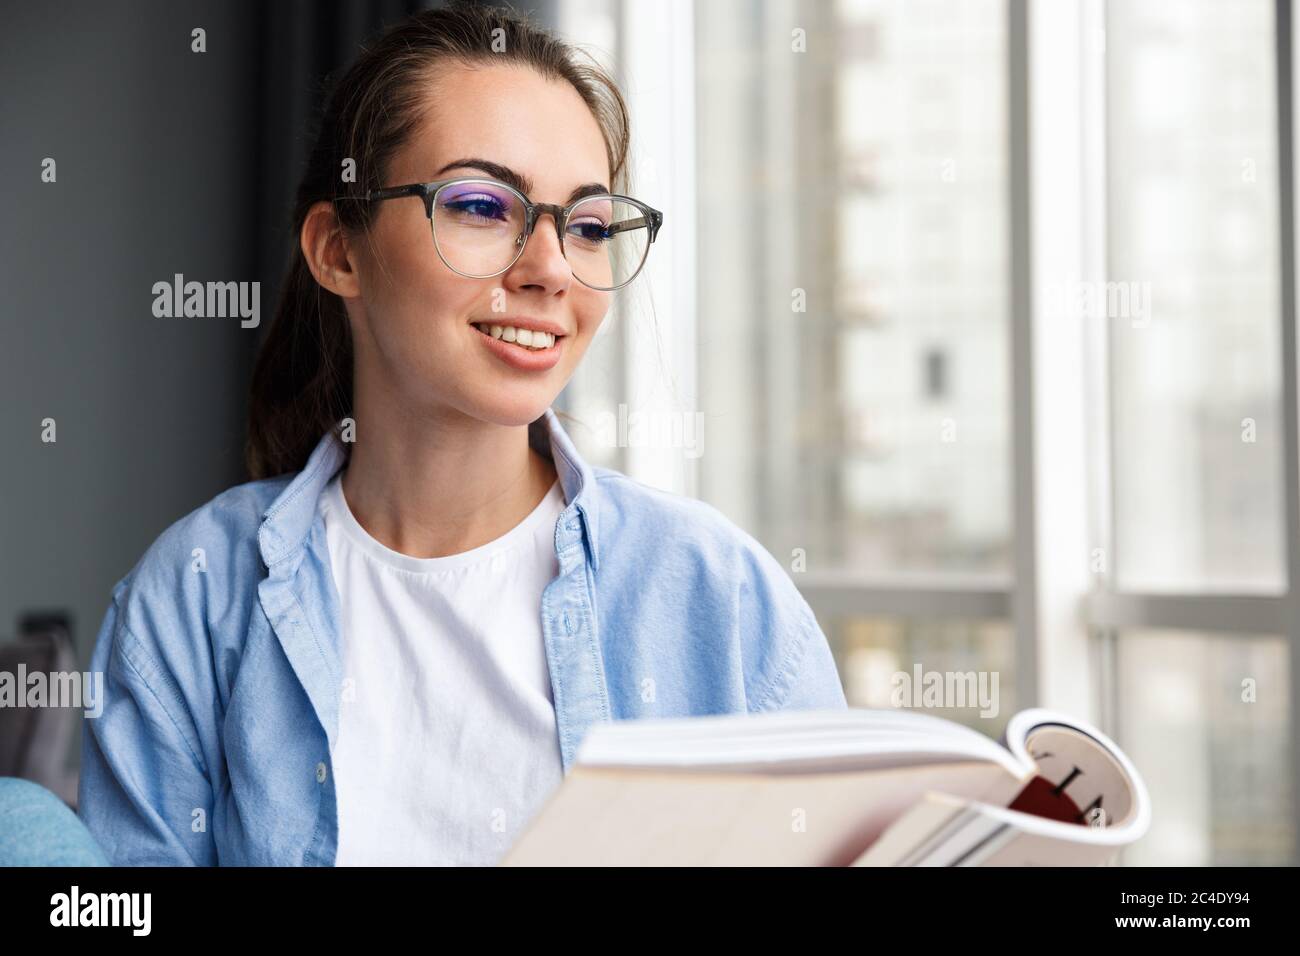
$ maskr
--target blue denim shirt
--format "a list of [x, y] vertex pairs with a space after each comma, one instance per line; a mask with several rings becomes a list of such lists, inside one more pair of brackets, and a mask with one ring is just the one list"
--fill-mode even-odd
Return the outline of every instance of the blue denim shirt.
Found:
[[[114, 589], [90, 665], [104, 674], [104, 711], [85, 721], [78, 813], [115, 865], [334, 865], [338, 832], [332, 761], [342, 686], [340, 608], [317, 501], [327, 481], [346, 463], [346, 450], [333, 430], [321, 439], [301, 472], [234, 486], [168, 527]], [[827, 640], [788, 574], [762, 546], [708, 504], [651, 488], [610, 469], [586, 464], [550, 409], [529, 431], [532, 446], [553, 457], [567, 503], [554, 529], [560, 573], [543, 592], [540, 612], [564, 771], [568, 773], [584, 733], [595, 721], [817, 708], [844, 708], [845, 700]]]

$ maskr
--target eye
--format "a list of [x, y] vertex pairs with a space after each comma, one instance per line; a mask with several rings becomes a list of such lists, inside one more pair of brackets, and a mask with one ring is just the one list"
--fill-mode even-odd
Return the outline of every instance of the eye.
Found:
[[569, 222], [568, 232], [576, 238], [593, 243], [599, 243], [607, 241], [610, 237], [607, 224], [596, 220], [588, 220], [580, 222]]
[[482, 220], [502, 221], [508, 217], [508, 211], [504, 203], [497, 197], [489, 195], [473, 195], [471, 196], [460, 196], [442, 203], [442, 207], [450, 215], [463, 221]]

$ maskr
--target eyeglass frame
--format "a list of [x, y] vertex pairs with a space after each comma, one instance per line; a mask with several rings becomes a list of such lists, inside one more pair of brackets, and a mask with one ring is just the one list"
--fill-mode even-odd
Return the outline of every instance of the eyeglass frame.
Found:
[[[640, 274], [663, 221], [663, 213], [641, 201], [625, 195], [612, 193], [595, 194], [578, 198], [566, 206], [549, 203], [535, 203], [515, 187], [496, 179], [481, 177], [454, 177], [449, 179], [381, 188], [367, 191], [365, 200], [371, 202], [417, 195], [423, 200], [431, 228], [431, 236], [440, 260], [456, 274], [469, 278], [492, 278], [508, 271], [520, 258], [542, 213], [550, 213], [554, 222], [562, 253], [575, 279], [595, 291], [615, 291], [628, 285]], [[448, 262], [438, 243], [434, 221], [434, 202], [437, 194], [442, 188], [455, 183], [484, 183], [507, 190], [519, 199], [525, 211], [525, 221], [521, 240], [516, 240], [517, 250], [509, 263], [496, 272], [481, 277], [462, 272]], [[578, 276], [568, 259], [564, 241], [564, 233], [569, 215], [582, 203], [600, 199], [616, 199], [635, 205], [649, 221], [649, 239], [637, 268], [630, 277], [618, 285], [606, 288], [591, 285]]]

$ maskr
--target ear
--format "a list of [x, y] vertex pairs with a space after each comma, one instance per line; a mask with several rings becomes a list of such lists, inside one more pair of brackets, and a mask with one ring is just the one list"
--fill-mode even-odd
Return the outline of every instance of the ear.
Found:
[[319, 201], [311, 207], [305, 219], [300, 236], [300, 245], [310, 271], [321, 286], [343, 298], [354, 298], [360, 295], [359, 277], [346, 236], [332, 204], [327, 201]]

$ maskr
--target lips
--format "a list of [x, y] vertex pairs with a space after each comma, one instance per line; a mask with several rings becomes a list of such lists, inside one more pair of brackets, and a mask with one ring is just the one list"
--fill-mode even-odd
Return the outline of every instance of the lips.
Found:
[[[497, 326], [502, 330], [501, 336], [493, 336], [491, 327], [481, 323], [472, 326], [476, 338], [497, 358], [510, 367], [522, 371], [546, 371], [555, 366], [559, 361], [568, 336], [555, 336], [550, 344], [544, 347], [532, 347], [509, 341], [504, 338], [504, 327]], [[534, 335], [552, 337], [549, 333], [528, 331]]]

